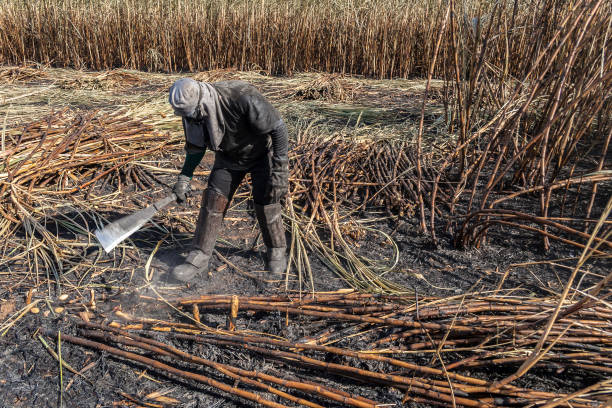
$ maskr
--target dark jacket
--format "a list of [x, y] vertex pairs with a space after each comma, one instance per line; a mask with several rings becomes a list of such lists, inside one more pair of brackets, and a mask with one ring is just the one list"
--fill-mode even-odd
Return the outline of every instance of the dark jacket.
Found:
[[287, 155], [287, 133], [285, 125], [278, 112], [256, 88], [245, 81], [218, 81], [212, 84], [219, 94], [221, 110], [225, 126], [225, 132], [222, 140], [217, 149], [213, 147], [204, 125], [196, 120], [183, 118], [183, 125], [185, 132], [186, 144], [185, 148], [188, 153], [204, 152], [207, 148], [217, 152], [217, 159], [226, 163], [228, 167], [244, 170], [270, 153], [276, 158], [286, 162]]

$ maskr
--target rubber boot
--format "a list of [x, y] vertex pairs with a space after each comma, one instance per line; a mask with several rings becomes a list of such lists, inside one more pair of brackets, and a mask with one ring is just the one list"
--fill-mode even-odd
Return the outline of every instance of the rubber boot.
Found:
[[228, 198], [213, 189], [207, 189], [204, 193], [197, 223], [192, 248], [184, 263], [174, 268], [171, 275], [176, 279], [184, 282], [192, 280], [196, 275], [208, 272], [209, 264], [213, 249], [221, 228], [225, 210], [228, 203]]
[[264, 205], [255, 204], [255, 209], [258, 222], [261, 230], [264, 243], [267, 248], [267, 269], [274, 275], [282, 275], [286, 270], [287, 262], [285, 253], [286, 251], [286, 245], [285, 232], [282, 220], [282, 207], [280, 203]]

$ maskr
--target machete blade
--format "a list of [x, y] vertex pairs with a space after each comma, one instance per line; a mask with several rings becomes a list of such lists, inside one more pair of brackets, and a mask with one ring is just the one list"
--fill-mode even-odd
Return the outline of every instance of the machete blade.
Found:
[[172, 194], [162, 199], [143, 209], [112, 222], [101, 229], [97, 229], [93, 232], [106, 253], [112, 251], [116, 246], [141, 228], [147, 222], [160, 210], [176, 200], [176, 195]]

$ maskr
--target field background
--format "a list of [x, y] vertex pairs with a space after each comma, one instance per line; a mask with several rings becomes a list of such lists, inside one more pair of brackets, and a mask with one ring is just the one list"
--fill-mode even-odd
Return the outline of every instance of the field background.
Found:
[[19, 63], [28, 60], [57, 65], [99, 70], [119, 67], [155, 71], [198, 71], [230, 67], [242, 70], [263, 70], [270, 74], [288, 74], [301, 71], [337, 72], [380, 77], [424, 76], [432, 51], [435, 35], [436, 4], [432, 2], [406, 1], [264, 1], [193, 1], [189, 0], [135, 1], [45, 1], [27, 2], [7, 0], [0, 15], [0, 25], [6, 28], [0, 40], [0, 54], [7, 63]]
[[[171, 72], [232, 68], [240, 70], [262, 70], [270, 74], [286, 74], [308, 71], [362, 75], [379, 78], [425, 77], [433, 57], [448, 5], [430, 0], [329, 0], [321, 2], [308, 0], [225, 0], [217, 1], [173, 0], [83, 1], [36, 0], [32, 1], [3, 0], [0, 15], [0, 62], [18, 64], [29, 61], [58, 66], [98, 70], [118, 68]], [[460, 45], [464, 54], [478, 53], [480, 36], [488, 38], [486, 62], [507, 74], [521, 78], [530, 68], [538, 54], [546, 45], [567, 16], [585, 6], [584, 2], [568, 3], [548, 0], [538, 2], [521, 0], [496, 2], [468, 0], [450, 3], [453, 9], [452, 22], [440, 40], [437, 62], [432, 71], [440, 78], [454, 57], [454, 47]], [[610, 11], [610, 4], [604, 3], [589, 28], [592, 48], [600, 51], [608, 28], [603, 19]], [[588, 8], [597, 2], [588, 2]]]
[[[611, 5], [604, 1], [328, 1], [34, 1], [0, 0], [0, 237], [0, 343], [4, 348], [0, 394], [14, 406], [200, 405], [250, 406], [232, 392], [175, 380], [62, 341], [64, 334], [111, 338], [75, 325], [83, 320], [146, 333], [151, 322], [168, 335], [155, 337], [199, 356], [203, 345], [175, 339], [171, 326], [200, 331], [202, 323], [226, 328], [228, 291], [243, 296], [231, 346], [207, 344], [205, 357], [285, 378], [289, 376], [348, 392], [391, 404], [476, 406], [566, 404], [588, 408], [612, 397], [609, 321], [612, 272], [612, 98]], [[256, 296], [269, 293], [259, 285], [267, 278], [245, 184], [229, 210], [210, 276], [187, 286], [170, 281], [167, 274], [190, 242], [200, 198], [194, 196], [187, 207], [167, 209], [109, 255], [102, 253], [92, 232], [96, 227], [141, 208], [167, 193], [181, 167], [183, 153], [181, 125], [167, 104], [167, 87], [184, 75], [210, 82], [237, 78], [254, 83], [278, 108], [289, 127], [291, 184], [284, 220], [291, 233], [290, 269], [280, 287], [299, 298], [284, 298], [264, 315], [245, 310]], [[373, 385], [372, 373], [358, 372], [365, 385], [306, 365], [283, 364], [244, 350], [244, 336], [253, 330], [290, 340], [335, 344], [347, 351], [362, 350], [403, 360], [391, 364], [303, 349], [301, 356], [384, 373], [393, 372], [406, 377]], [[283, 313], [284, 301], [301, 308], [307, 292], [339, 290], [328, 301], [308, 306], [329, 313], [311, 318]], [[372, 313], [356, 297], [401, 320], [372, 326], [353, 320]], [[208, 153], [194, 180], [194, 189], [203, 189], [213, 157]], [[233, 383], [234, 376], [181, 362], [181, 367]], [[202, 302], [202, 311], [181, 307], [181, 298], [216, 293]], [[346, 406], [313, 394], [297, 393], [326, 406]], [[72, 376], [53, 349], [86, 374]], [[419, 379], [392, 364], [418, 364]], [[427, 320], [427, 330], [405, 330], [420, 319]], [[339, 311], [354, 313], [345, 321], [336, 317]], [[264, 398], [285, 401], [265, 390]], [[469, 377], [449, 377], [447, 369]]]
[[[525, 222], [535, 222], [532, 216], [565, 218], [567, 195], [560, 186], [566, 183], [581, 185], [587, 180], [595, 182], [580, 214], [573, 207], [571, 219], [589, 219], [602, 194], [596, 186], [609, 167], [608, 149], [612, 127], [610, 113], [612, 78], [610, 3], [598, 0], [562, 1], [443, 2], [402, 0], [384, 1], [222, 1], [24, 1], [6, 0], [0, 12], [0, 63], [64, 67], [91, 70], [132, 69], [166, 73], [235, 70], [288, 77], [301, 71], [379, 79], [426, 78], [421, 108], [397, 141], [415, 143], [417, 180], [413, 199], [418, 203], [421, 231], [429, 231], [436, 243], [436, 205], [441, 193], [441, 182], [448, 176], [459, 179], [449, 203], [450, 213], [466, 217], [470, 225], [463, 224], [455, 234], [459, 246], [479, 245], [492, 224], [487, 210], [500, 217], [494, 224], [511, 223], [526, 230]], [[435, 138], [446, 148], [446, 158], [433, 182], [425, 182], [422, 169], [429, 144], [422, 139]], [[529, 211], [512, 207], [513, 198], [534, 193], [539, 194], [539, 204]], [[430, 96], [440, 95], [444, 112], [434, 118], [425, 114]], [[328, 78], [310, 87], [326, 87], [340, 99], [345, 97], [337, 79]], [[545, 249], [550, 247], [547, 221], [537, 220]], [[586, 232], [594, 225], [589, 221], [582, 227], [570, 226], [573, 235], [581, 228]], [[430, 89], [432, 78], [444, 82], [436, 90]], [[436, 125], [433, 132], [425, 131], [433, 119]], [[554, 225], [568, 233], [567, 225]], [[310, 99], [321, 99], [316, 90]], [[506, 190], [505, 197], [493, 197]], [[521, 190], [511, 194], [508, 187]]]

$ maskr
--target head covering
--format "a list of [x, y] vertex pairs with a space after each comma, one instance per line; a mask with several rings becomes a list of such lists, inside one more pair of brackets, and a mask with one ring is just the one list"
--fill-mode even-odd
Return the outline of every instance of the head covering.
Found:
[[169, 102], [177, 114], [181, 116], [193, 117], [195, 113], [200, 97], [200, 91], [198, 82], [188, 78], [184, 78], [176, 81], [171, 87], [169, 91]]
[[176, 113], [188, 119], [184, 120], [185, 128], [185, 135], [188, 142], [202, 147], [206, 146], [215, 151], [217, 151], [225, 133], [225, 123], [223, 113], [221, 109], [221, 103], [220, 96], [214, 86], [209, 83], [195, 81], [189, 78], [184, 78], [176, 81], [171, 87], [169, 93], [169, 101]]

